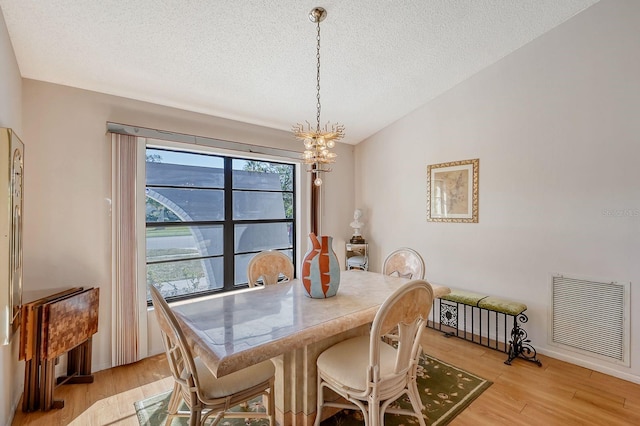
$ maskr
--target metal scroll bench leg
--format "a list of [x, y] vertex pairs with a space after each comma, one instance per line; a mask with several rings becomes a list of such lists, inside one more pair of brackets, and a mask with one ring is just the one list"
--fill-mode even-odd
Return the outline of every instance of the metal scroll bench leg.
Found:
[[511, 366], [511, 361], [519, 357], [535, 363], [539, 366], [543, 365], [537, 358], [537, 353], [534, 347], [529, 343], [532, 342], [528, 338], [526, 330], [520, 327], [519, 322], [526, 323], [529, 318], [522, 312], [512, 317], [514, 318], [514, 324], [511, 333], [511, 340], [509, 341], [508, 358], [504, 363]]

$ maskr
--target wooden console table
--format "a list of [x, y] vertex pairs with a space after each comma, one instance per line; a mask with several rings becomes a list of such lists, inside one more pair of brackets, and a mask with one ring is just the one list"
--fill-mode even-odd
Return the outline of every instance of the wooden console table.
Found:
[[[93, 383], [91, 372], [91, 349], [92, 335], [98, 331], [99, 288], [86, 289], [78, 287], [47, 296], [28, 303], [23, 304], [20, 336], [19, 359], [25, 359], [25, 378], [22, 410], [26, 412], [40, 409], [44, 411], [65, 406], [63, 400], [55, 401], [52, 395], [57, 384], [74, 383]], [[58, 357], [67, 353], [67, 375], [54, 380], [55, 366]]]

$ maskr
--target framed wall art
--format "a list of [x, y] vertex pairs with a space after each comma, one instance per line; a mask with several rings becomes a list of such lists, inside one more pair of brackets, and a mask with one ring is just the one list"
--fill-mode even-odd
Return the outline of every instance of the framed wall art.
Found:
[[479, 166], [479, 159], [474, 159], [427, 165], [427, 220], [434, 222], [477, 223], [478, 219]]
[[20, 324], [20, 315], [22, 303], [22, 290], [23, 228], [22, 224], [23, 198], [24, 144], [10, 128], [0, 128], [0, 187], [2, 191], [0, 214], [0, 272], [0, 313], [0, 345], [9, 344]]

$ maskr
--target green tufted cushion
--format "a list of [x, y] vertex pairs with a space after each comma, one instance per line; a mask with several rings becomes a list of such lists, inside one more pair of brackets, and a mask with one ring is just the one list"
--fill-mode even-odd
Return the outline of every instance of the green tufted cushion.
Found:
[[526, 305], [522, 303], [515, 302], [508, 300], [490, 296], [483, 299], [479, 302], [477, 306], [481, 308], [502, 313], [509, 315], [515, 316], [521, 313], [527, 309]]
[[439, 298], [468, 305], [473, 306], [477, 306], [480, 301], [487, 297], [487, 296], [459, 290], [453, 290], [448, 294]]

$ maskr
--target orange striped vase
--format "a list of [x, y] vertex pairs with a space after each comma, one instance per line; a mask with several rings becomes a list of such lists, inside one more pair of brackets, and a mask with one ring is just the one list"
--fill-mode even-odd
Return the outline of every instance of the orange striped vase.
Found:
[[304, 257], [302, 268], [302, 279], [304, 287], [309, 297], [314, 298], [328, 298], [336, 295], [340, 282], [340, 266], [336, 255], [332, 248], [332, 237], [328, 236], [321, 236], [320, 241], [313, 232], [309, 236], [311, 243], [311, 247]]

